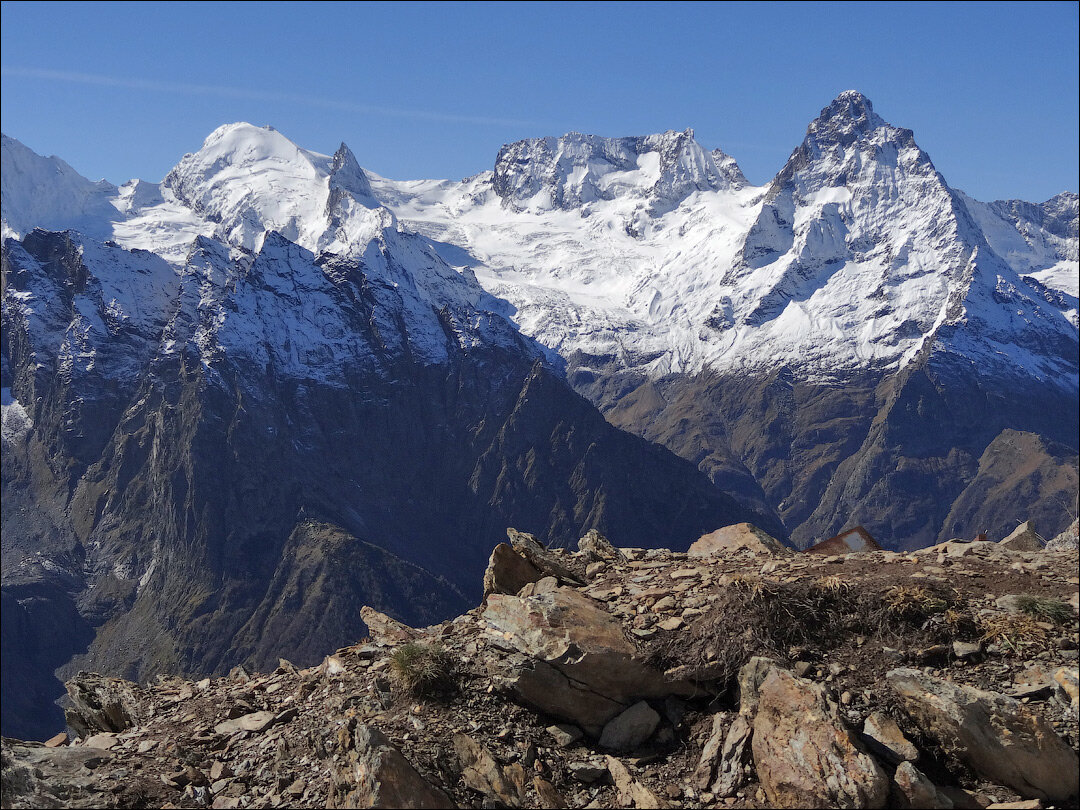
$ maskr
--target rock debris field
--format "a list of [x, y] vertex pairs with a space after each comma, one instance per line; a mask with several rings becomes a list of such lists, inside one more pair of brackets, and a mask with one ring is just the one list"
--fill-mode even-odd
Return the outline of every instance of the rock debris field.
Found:
[[709, 534], [685, 552], [617, 548], [594, 531], [583, 537], [578, 552], [548, 549], [534, 536], [513, 530], [490, 555], [483, 605], [442, 624], [417, 630], [366, 607], [362, 614], [371, 636], [303, 670], [283, 660], [274, 672], [256, 674], [237, 668], [224, 678], [162, 678], [150, 686], [84, 673], [68, 682], [68, 731], [42, 743], [3, 739], [3, 807], [597, 807], [838, 807], [1001, 808], [1077, 807], [1078, 785], [1078, 587], [1075, 527], [1046, 547], [1025, 527], [1002, 543], [952, 541], [909, 554], [875, 550], [832, 556], [792, 551], [746, 523]]

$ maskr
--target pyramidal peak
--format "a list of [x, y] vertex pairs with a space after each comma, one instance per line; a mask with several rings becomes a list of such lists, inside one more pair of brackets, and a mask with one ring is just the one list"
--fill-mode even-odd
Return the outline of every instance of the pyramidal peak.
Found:
[[813, 144], [819, 148], [826, 149], [833, 146], [846, 147], [874, 131], [890, 125], [874, 111], [871, 101], [858, 91], [848, 89], [836, 97], [808, 126], [805, 143]]
[[184, 205], [217, 224], [218, 237], [249, 250], [256, 248], [265, 232], [273, 230], [314, 250], [324, 241], [328, 225], [338, 224], [344, 210], [380, 208], [371, 193], [370, 182], [351, 151], [343, 143], [332, 157], [302, 148], [276, 130], [243, 122], [225, 125], [212, 132], [198, 152], [185, 156], [162, 182]]

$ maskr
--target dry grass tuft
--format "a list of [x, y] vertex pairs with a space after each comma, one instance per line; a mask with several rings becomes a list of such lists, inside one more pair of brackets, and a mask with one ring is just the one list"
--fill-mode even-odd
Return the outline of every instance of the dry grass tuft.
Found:
[[978, 631], [968, 607], [957, 590], [942, 587], [898, 585], [884, 591], [861, 587], [856, 582], [834, 575], [811, 580], [779, 582], [752, 577], [735, 577], [710, 610], [683, 632], [666, 636], [651, 647], [652, 662], [665, 668], [681, 665], [706, 668], [720, 681], [733, 681], [740, 667], [753, 655], [769, 655], [784, 660], [792, 648], [836, 649], [858, 636], [905, 647], [948, 641], [958, 637], [977, 637]]
[[897, 585], [889, 588], [885, 593], [884, 600], [890, 613], [901, 618], [912, 617], [924, 619], [930, 615], [944, 613], [949, 606], [949, 602], [939, 592], [935, 592], [926, 586]]
[[1032, 616], [1024, 614], [1016, 615], [1000, 614], [983, 621], [981, 626], [983, 642], [996, 644], [1005, 650], [1012, 652], [1035, 652], [1049, 648], [1052, 640], [1050, 632]]
[[1056, 599], [1026, 594], [1019, 596], [1016, 600], [1016, 606], [1018, 610], [1034, 619], [1060, 625], [1068, 624], [1075, 619], [1072, 607], [1066, 602]]
[[397, 647], [390, 657], [389, 671], [397, 686], [404, 692], [413, 696], [427, 695], [449, 685], [453, 669], [451, 656], [439, 646], [410, 642]]

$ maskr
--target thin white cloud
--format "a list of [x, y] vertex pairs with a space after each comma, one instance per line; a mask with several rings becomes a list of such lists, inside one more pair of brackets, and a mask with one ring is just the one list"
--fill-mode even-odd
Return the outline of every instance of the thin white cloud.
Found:
[[267, 101], [295, 104], [380, 116], [492, 126], [517, 127], [540, 127], [537, 122], [513, 119], [445, 113], [434, 111], [385, 107], [299, 94], [262, 91], [235, 87], [169, 82], [46, 69], [8, 66], [0, 66], [0, 74], [5, 76], [140, 90], [155, 92]]

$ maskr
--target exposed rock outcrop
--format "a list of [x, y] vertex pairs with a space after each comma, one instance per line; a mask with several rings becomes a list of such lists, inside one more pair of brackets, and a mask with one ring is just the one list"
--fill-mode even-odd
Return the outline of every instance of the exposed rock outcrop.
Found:
[[493, 643], [526, 656], [520, 664], [512, 665], [507, 679], [515, 694], [526, 703], [549, 714], [578, 724], [591, 734], [598, 735], [606, 723], [641, 698], [661, 698], [675, 694], [694, 694], [692, 685], [666, 681], [662, 673], [638, 659], [634, 646], [625, 637], [620, 623], [597, 602], [570, 588], [559, 587], [551, 591], [527, 597], [516, 597], [494, 594], [489, 597], [482, 616], [488, 634]]
[[879, 764], [862, 750], [839, 716], [838, 707], [830, 704], [822, 687], [799, 679], [784, 670], [772, 669], [762, 685], [752, 744], [757, 773], [770, 802], [779, 807], [798, 807], [881, 808], [885, 806], [889, 788], [888, 777]]
[[[1078, 591], [1070, 552], [1014, 552], [993, 543], [968, 543], [963, 557], [939, 548], [906, 555], [881, 550], [829, 556], [794, 554], [763, 558], [740, 550], [696, 559], [684, 553], [625, 548], [582, 586], [561, 585], [553, 574], [524, 586], [518, 595], [491, 593], [484, 604], [438, 626], [410, 627], [369, 608], [362, 612], [375, 637], [339, 650], [307, 669], [283, 661], [262, 675], [236, 667], [229, 676], [190, 681], [168, 677], [143, 686], [84, 674], [69, 685], [88, 721], [44, 745], [3, 740], [4, 807], [487, 807], [787, 808], [802, 807], [1011, 807], [1030, 794], [1063, 807], [1074, 803], [1078, 726], [1075, 654], [1080, 628], [1063, 599]], [[590, 551], [544, 550], [559, 567], [572, 572], [597, 561]], [[981, 657], [954, 658], [954, 643], [980, 638]], [[1041, 593], [1010, 611], [996, 602], [1001, 593]], [[425, 681], [411, 666], [439, 666], [439, 678]], [[936, 674], [897, 665], [933, 662]], [[1033, 607], [1056, 619], [1037, 622], [1025, 611]]]
[[455, 807], [451, 799], [424, 779], [393, 744], [378, 730], [364, 724], [352, 724], [351, 732], [345, 729], [339, 735], [344, 763], [338, 766], [331, 778], [332, 784], [326, 806], [330, 808], [414, 808], [426, 810], [441, 810]]
[[755, 554], [770, 555], [791, 553], [791, 550], [766, 532], [749, 523], [741, 523], [721, 528], [702, 536], [690, 546], [689, 555], [696, 557], [704, 557], [719, 553], [728, 553], [745, 550]]
[[1045, 547], [1045, 542], [1041, 536], [1037, 534], [1031, 521], [1025, 521], [1019, 525], [1007, 536], [1000, 541], [1001, 546], [1018, 551], [1039, 551]]
[[1012, 698], [934, 678], [916, 669], [895, 669], [888, 674], [888, 681], [925, 733], [939, 740], [946, 749], [965, 761], [986, 778], [1013, 788], [1026, 797], [1060, 801], [1076, 795], [1080, 786], [1080, 765], [1076, 752], [1065, 744], [1045, 720]]

